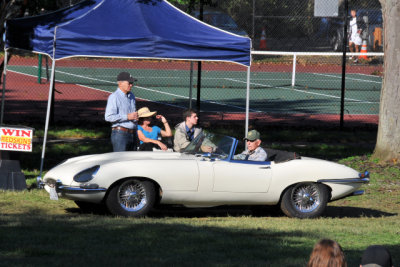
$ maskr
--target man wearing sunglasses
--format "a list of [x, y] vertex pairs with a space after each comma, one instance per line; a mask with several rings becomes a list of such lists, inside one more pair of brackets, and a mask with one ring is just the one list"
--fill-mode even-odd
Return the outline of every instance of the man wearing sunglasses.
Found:
[[266, 151], [262, 148], [260, 146], [261, 143], [260, 134], [257, 130], [253, 130], [247, 133], [249, 134], [244, 139], [246, 142], [247, 146], [247, 150], [244, 151], [240, 154], [234, 156], [234, 159], [239, 160], [261, 161], [265, 161], [267, 159], [267, 155]]
[[111, 143], [112, 143], [114, 152], [136, 150], [137, 144], [137, 127], [138, 113], [136, 110], [135, 96], [131, 91], [133, 84], [136, 80], [127, 72], [121, 72], [117, 77], [118, 89], [109, 96], [107, 103], [105, 114], [105, 120], [112, 124]]

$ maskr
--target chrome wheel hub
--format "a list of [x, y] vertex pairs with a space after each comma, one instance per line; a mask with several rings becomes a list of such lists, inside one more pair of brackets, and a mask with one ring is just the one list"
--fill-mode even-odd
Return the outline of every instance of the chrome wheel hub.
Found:
[[120, 186], [118, 193], [118, 201], [122, 208], [128, 211], [137, 211], [142, 209], [147, 203], [146, 192], [144, 187], [140, 182], [132, 181], [127, 181]]
[[305, 184], [301, 185], [297, 185], [292, 192], [292, 199], [294, 206], [298, 211], [303, 212], [311, 212], [317, 208], [320, 204], [320, 198], [319, 193], [318, 186], [314, 184]]

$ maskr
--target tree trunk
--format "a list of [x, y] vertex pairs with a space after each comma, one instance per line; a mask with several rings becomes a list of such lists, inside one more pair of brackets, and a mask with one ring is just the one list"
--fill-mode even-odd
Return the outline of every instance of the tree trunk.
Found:
[[395, 162], [400, 161], [400, 34], [397, 33], [400, 28], [400, 0], [381, 0], [383, 12], [384, 26], [384, 76], [381, 94], [378, 131], [377, 141], [373, 157], [382, 161], [387, 161], [392, 160]]

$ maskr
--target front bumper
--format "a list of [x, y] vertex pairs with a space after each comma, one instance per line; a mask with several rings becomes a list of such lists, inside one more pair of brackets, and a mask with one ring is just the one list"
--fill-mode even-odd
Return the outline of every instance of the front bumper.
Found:
[[41, 186], [44, 186], [46, 189], [46, 186], [50, 187], [54, 187], [57, 193], [62, 194], [89, 194], [94, 193], [105, 192], [108, 190], [105, 188], [99, 187], [98, 185], [93, 183], [91, 184], [83, 184], [78, 187], [76, 186], [69, 186], [63, 185], [61, 181], [59, 180], [58, 180], [54, 182], [56, 183], [48, 183], [42, 182]]
[[63, 185], [61, 181], [57, 180], [58, 181], [50, 180], [50, 182], [40, 182], [39, 185], [40, 187], [45, 189], [50, 195], [50, 199], [54, 200], [58, 200], [59, 197], [68, 199], [76, 201], [83, 201], [87, 202], [100, 203], [104, 198], [106, 194], [107, 190], [106, 188], [102, 188], [95, 184], [83, 184], [80, 186], [69, 186]]

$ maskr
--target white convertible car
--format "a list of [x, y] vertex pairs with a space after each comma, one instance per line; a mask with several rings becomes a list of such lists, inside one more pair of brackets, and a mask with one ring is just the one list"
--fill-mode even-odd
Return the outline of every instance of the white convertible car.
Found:
[[[146, 215], [157, 204], [178, 204], [188, 207], [210, 207], [224, 205], [279, 205], [282, 211], [290, 217], [305, 218], [317, 217], [323, 212], [328, 202], [352, 195], [364, 194], [360, 189], [363, 183], [369, 183], [368, 172], [360, 173], [349, 167], [328, 161], [305, 157], [299, 157], [292, 153], [267, 149], [268, 159], [262, 162], [241, 160], [236, 160], [234, 156], [242, 151], [237, 139], [227, 136], [208, 134], [196, 137], [183, 153], [171, 152], [116, 152], [103, 154], [82, 156], [69, 159], [48, 171], [43, 180], [43, 184], [52, 199], [67, 198], [75, 201], [77, 205], [83, 209], [105, 207], [111, 214], [134, 217]], [[212, 146], [213, 153], [202, 152], [205, 146]]]

